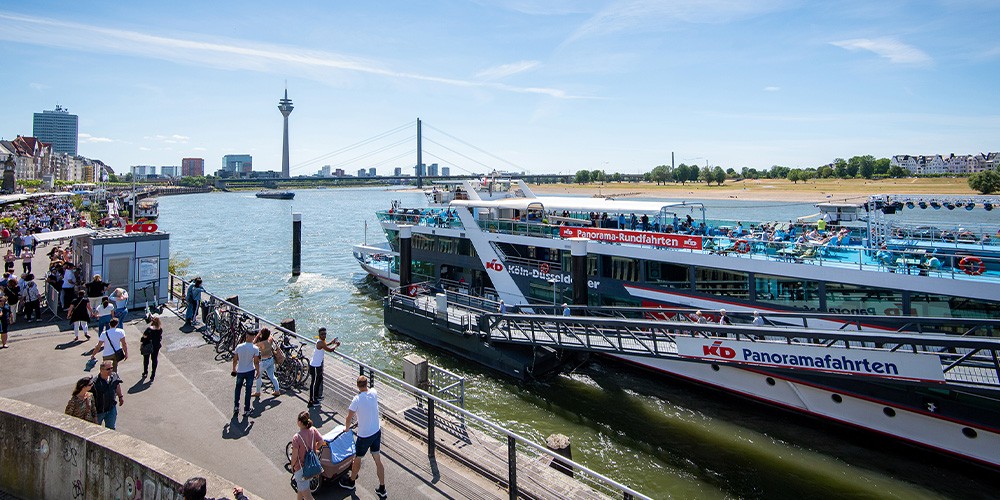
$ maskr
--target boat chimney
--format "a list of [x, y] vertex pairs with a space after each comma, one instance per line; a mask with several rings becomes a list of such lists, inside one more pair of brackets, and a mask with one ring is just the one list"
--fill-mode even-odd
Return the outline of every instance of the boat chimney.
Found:
[[587, 244], [589, 240], [586, 238], [569, 238], [571, 246], [572, 268], [571, 267], [572, 289], [572, 304], [578, 306], [584, 306], [588, 305], [587, 264]]
[[411, 272], [412, 226], [408, 225], [398, 225], [399, 233], [399, 250], [400, 260], [399, 265], [400, 287], [402, 288], [412, 284], [412, 279]]

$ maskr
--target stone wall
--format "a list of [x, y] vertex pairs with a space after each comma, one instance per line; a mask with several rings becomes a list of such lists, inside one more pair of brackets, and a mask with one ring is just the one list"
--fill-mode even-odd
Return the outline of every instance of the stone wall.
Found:
[[209, 497], [215, 496], [231, 498], [233, 484], [209, 472], [138, 439], [66, 415], [21, 402], [0, 397], [0, 490], [25, 499], [119, 499], [166, 500], [181, 499], [180, 490], [185, 480], [197, 476], [206, 477], [209, 487]]

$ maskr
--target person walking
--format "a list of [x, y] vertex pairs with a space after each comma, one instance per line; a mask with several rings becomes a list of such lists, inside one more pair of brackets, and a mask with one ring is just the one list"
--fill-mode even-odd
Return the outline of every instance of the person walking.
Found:
[[74, 331], [75, 338], [74, 341], [80, 341], [79, 337], [81, 330], [88, 341], [90, 337], [88, 329], [89, 320], [94, 316], [94, 312], [91, 310], [89, 301], [86, 299], [84, 291], [78, 291], [77, 297], [70, 305], [67, 311], [67, 318], [71, 321]]
[[355, 448], [355, 456], [352, 466], [350, 476], [342, 478], [340, 485], [346, 489], [354, 490], [360, 469], [362, 459], [370, 450], [376, 466], [376, 472], [379, 482], [379, 486], [375, 491], [380, 499], [385, 499], [387, 495], [384, 477], [384, 467], [382, 463], [380, 454], [381, 436], [378, 397], [375, 389], [369, 389], [367, 377], [361, 375], [357, 380], [358, 395], [353, 398], [344, 422], [345, 428], [351, 428], [352, 420], [357, 416], [357, 424]]
[[6, 297], [0, 295], [0, 343], [0, 349], [7, 348], [8, 336], [10, 323], [10, 319], [12, 316], [12, 312], [10, 307], [6, 301]]
[[26, 277], [25, 285], [22, 292], [23, 314], [26, 322], [31, 322], [33, 314], [35, 317], [35, 322], [41, 322], [41, 310], [40, 305], [41, 293], [37, 285], [34, 280], [35, 278], [33, 274], [29, 273]]
[[[151, 320], [149, 325], [145, 330], [141, 338], [141, 342], [140, 351], [143, 357], [143, 368], [142, 379], [146, 378], [147, 374], [149, 374], [149, 382], [154, 382], [158, 363], [158, 354], [162, 344], [162, 330], [161, 321], [159, 317], [154, 316]], [[152, 371], [149, 372], [149, 366], [151, 360], [152, 362]]]
[[[182, 496], [184, 500], [227, 500], [226, 497], [217, 498], [215, 497], [207, 497], [207, 479], [200, 477], [194, 477], [187, 480], [182, 487]], [[237, 486], [233, 488], [233, 500], [250, 500], [245, 494], [243, 488]]]
[[128, 307], [129, 293], [124, 289], [119, 287], [115, 289], [109, 298], [115, 307], [114, 316], [120, 322], [118, 323], [124, 325], [128, 311]]
[[24, 273], [28, 273], [32, 272], [32, 262], [34, 255], [33, 251], [30, 248], [26, 247], [21, 256], [22, 262], [22, 268]]
[[326, 343], [327, 331], [325, 327], [318, 330], [318, 341], [315, 345], [309, 368], [310, 381], [310, 385], [308, 406], [318, 406], [322, 400], [323, 394], [323, 365], [325, 357], [325, 352], [334, 352], [341, 344], [338, 338], [333, 339], [332, 343]]
[[90, 391], [94, 384], [94, 377], [84, 377], [79, 379], [68, 403], [65, 409], [65, 414], [85, 420], [92, 423], [97, 423], [96, 410], [94, 396]]
[[[93, 311], [98, 320], [98, 330], [97, 332], [99, 336], [109, 328], [110, 322], [113, 319], [115, 310], [115, 306], [110, 303], [110, 298], [106, 296], [101, 298], [98, 307]], [[90, 304], [90, 300], [88, 297], [88, 305]]]
[[280, 388], [279, 383], [274, 374], [276, 360], [274, 355], [275, 351], [271, 337], [271, 333], [269, 329], [263, 327], [260, 331], [255, 340], [255, 344], [258, 348], [260, 352], [260, 368], [255, 381], [255, 386], [254, 397], [259, 397], [263, 384], [263, 377], [265, 373], [271, 382], [273, 389], [273, 396], [280, 396]]
[[244, 389], [244, 410], [243, 417], [248, 418], [250, 413], [251, 387], [260, 369], [260, 350], [252, 343], [256, 335], [253, 331], [247, 331], [244, 342], [236, 347], [233, 354], [233, 369], [232, 374], [236, 379], [234, 395], [234, 406], [233, 417], [238, 417], [240, 406], [240, 390]]
[[[99, 336], [97, 345], [91, 352], [91, 359], [96, 359], [96, 353], [101, 351], [103, 361], [112, 363], [113, 371], [117, 373], [117, 367], [119, 362], [128, 359], [128, 349], [124, 331], [118, 327], [119, 324], [117, 319], [113, 318], [109, 325], [111, 327]], [[122, 358], [119, 360], [116, 354], [118, 350], [122, 350]], [[89, 308], [89, 303], [84, 300], [84, 304]]]
[[196, 321], [197, 313], [200, 305], [202, 294], [206, 291], [202, 286], [202, 280], [200, 277], [196, 277], [189, 286], [185, 296], [186, 303], [185, 320], [185, 326], [191, 326]]
[[12, 273], [14, 269], [14, 263], [16, 259], [15, 254], [13, 250], [8, 250], [7, 254], [4, 256], [5, 266], [4, 268], [6, 273]]
[[[96, 415], [96, 423], [114, 430], [117, 422], [118, 406], [123, 406], [124, 402], [121, 386], [122, 381], [114, 370], [112, 361], [102, 361], [99, 375], [95, 378], [91, 391], [94, 395]], [[117, 397], [117, 405], [114, 403]]]
[[96, 309], [102, 302], [102, 298], [105, 297], [108, 288], [110, 284], [103, 281], [100, 274], [95, 274], [92, 280], [84, 285], [86, 290], [86, 293], [91, 304], [92, 309]]
[[298, 414], [297, 421], [299, 431], [293, 435], [292, 442], [291, 466], [297, 493], [297, 500], [312, 500], [313, 498], [309, 487], [310, 479], [303, 476], [304, 461], [307, 450], [311, 450], [319, 456], [321, 447], [324, 443], [322, 436], [313, 424], [308, 412], [303, 411]]
[[12, 324], [16, 323], [17, 308], [21, 293], [21, 290], [18, 279], [12, 275], [4, 287], [3, 292], [7, 299], [7, 302], [10, 306], [12, 313], [10, 319], [10, 323]]

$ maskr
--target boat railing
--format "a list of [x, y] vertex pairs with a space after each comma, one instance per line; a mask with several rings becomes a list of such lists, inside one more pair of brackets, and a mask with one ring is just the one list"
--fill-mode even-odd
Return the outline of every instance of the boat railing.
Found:
[[[358, 367], [359, 374], [368, 376], [373, 387], [378, 383], [414, 395], [423, 406], [412, 410], [411, 414], [418, 411], [424, 413], [420, 416], [427, 423], [424, 436], [430, 456], [442, 444], [456, 440], [463, 449], [479, 449], [473, 452], [479, 460], [477, 470], [506, 486], [512, 498], [519, 498], [519, 484], [528, 486], [520, 494], [532, 497], [531, 492], [540, 487], [573, 490], [578, 491], [581, 483], [603, 495], [627, 499], [651, 499], [629, 487], [571, 460], [561, 456], [534, 441], [450, 402], [454, 397], [452, 393], [436, 395], [409, 384], [399, 378], [338, 350], [324, 355], [340, 359], [344, 363]], [[278, 335], [288, 336], [304, 343], [316, 344], [315, 338], [297, 333], [232, 303], [206, 290], [205, 294], [209, 299], [252, 317], [256, 325], [267, 325]], [[169, 290], [173, 299], [182, 301], [189, 282], [171, 273]], [[573, 477], [548, 473], [551, 469], [537, 467], [540, 462], [556, 462], [575, 473]], [[414, 297], [407, 295], [408, 289], [397, 288], [385, 299], [414, 302]], [[436, 430], [452, 437], [451, 441], [436, 439]], [[444, 418], [444, 414], [460, 416], [460, 421]], [[429, 292], [428, 283], [420, 284], [424, 293]], [[435, 409], [439, 410], [442, 414], [436, 414]]]
[[952, 248], [969, 248], [970, 245], [985, 250], [1000, 251], [1000, 234], [993, 231], [994, 225], [973, 223], [952, 227], [922, 223], [907, 223], [893, 222], [889, 227], [887, 233], [892, 239], [916, 243], [930, 243], [937, 247]]
[[[458, 217], [454, 215], [448, 215], [447, 209], [424, 209], [420, 211], [379, 211], [375, 213], [379, 221], [418, 226], [461, 229], [465, 226]], [[445, 213], [444, 217], [440, 216]]]

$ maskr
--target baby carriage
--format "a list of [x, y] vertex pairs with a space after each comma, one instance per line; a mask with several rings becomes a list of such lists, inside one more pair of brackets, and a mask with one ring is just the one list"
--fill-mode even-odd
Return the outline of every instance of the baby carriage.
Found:
[[[341, 476], [350, 470], [355, 455], [354, 432], [350, 429], [345, 429], [343, 425], [337, 425], [330, 431], [323, 435], [324, 445], [321, 446], [319, 458], [323, 470], [321, 474], [312, 477], [309, 484], [311, 492], [315, 493], [327, 481], [338, 481]], [[286, 457], [291, 465], [292, 442], [290, 440], [286, 447]], [[297, 491], [296, 484], [293, 478], [291, 482], [293, 490]]]

